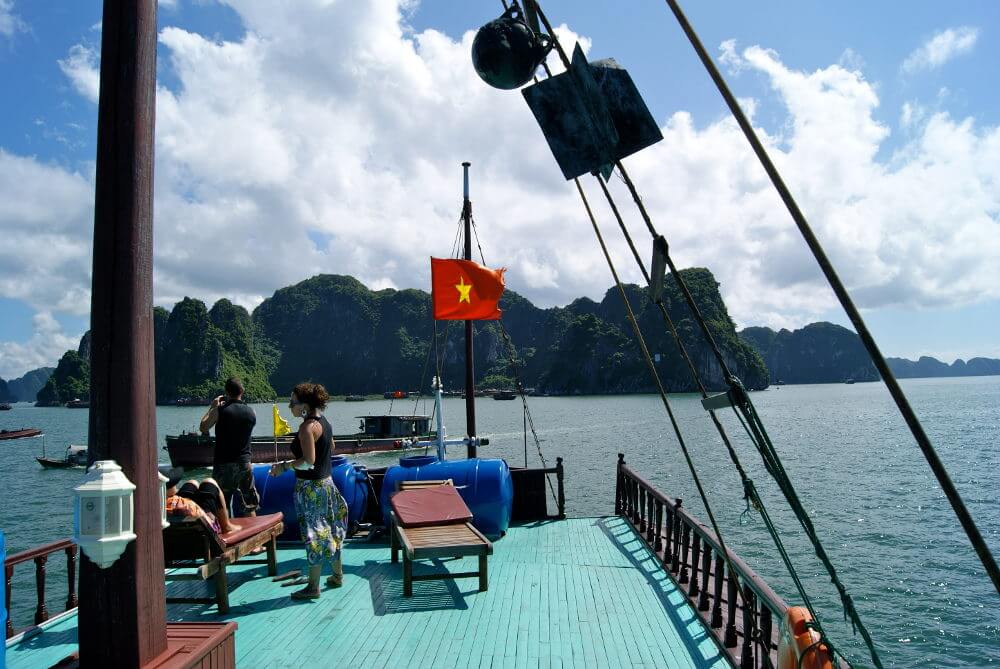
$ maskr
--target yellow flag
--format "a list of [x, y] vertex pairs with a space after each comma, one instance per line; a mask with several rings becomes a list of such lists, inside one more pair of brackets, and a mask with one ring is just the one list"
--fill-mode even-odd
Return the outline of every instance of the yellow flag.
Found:
[[276, 437], [285, 435], [291, 433], [292, 430], [290, 425], [280, 414], [277, 405], [273, 405], [273, 435]]

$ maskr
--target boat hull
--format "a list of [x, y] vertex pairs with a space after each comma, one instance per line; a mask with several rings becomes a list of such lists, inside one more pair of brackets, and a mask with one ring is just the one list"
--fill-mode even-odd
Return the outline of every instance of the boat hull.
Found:
[[[188, 435], [166, 437], [168, 452], [172, 466], [187, 468], [206, 468], [213, 466], [215, 438], [210, 436]], [[398, 437], [394, 437], [359, 439], [356, 435], [335, 436], [333, 455], [346, 455], [362, 453], [405, 451], [407, 441]], [[291, 439], [284, 437], [277, 440], [262, 438], [254, 438], [251, 445], [252, 451], [251, 460], [256, 463], [268, 463], [294, 459], [290, 449]], [[432, 439], [434, 435], [428, 435], [421, 438]]]
[[9, 440], [32, 437], [38, 436], [42, 434], [42, 431], [38, 429], [23, 429], [25, 430], [20, 430], [0, 432], [0, 440]]
[[61, 469], [70, 468], [84, 468], [84, 465], [64, 460], [44, 457], [36, 457], [36, 459], [43, 468], [57, 468]]

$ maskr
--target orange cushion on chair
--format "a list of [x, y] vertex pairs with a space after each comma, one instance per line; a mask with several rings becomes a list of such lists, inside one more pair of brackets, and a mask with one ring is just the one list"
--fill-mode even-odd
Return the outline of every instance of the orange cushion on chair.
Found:
[[398, 522], [402, 527], [409, 528], [468, 522], [472, 519], [473, 515], [455, 488], [449, 484], [440, 486], [405, 490], [396, 493], [389, 499]]

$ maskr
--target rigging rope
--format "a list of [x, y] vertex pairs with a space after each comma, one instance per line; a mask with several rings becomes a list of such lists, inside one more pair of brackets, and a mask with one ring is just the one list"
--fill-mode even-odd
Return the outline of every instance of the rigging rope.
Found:
[[678, 4], [677, 0], [665, 0], [718, 89], [779, 194], [806, 243], [816, 260], [866, 348], [872, 360], [948, 500], [988, 574], [996, 590], [1000, 595], [1000, 569], [960, 495], [870, 332], [833, 266], [734, 96]]

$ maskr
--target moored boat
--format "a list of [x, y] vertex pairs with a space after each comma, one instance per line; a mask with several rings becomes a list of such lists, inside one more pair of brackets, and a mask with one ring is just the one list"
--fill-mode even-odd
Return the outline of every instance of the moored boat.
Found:
[[353, 395], [346, 395], [343, 401], [350, 402], [359, 402], [367, 400], [365, 395], [351, 394]]
[[409, 393], [407, 391], [398, 390], [394, 391], [386, 391], [383, 395], [384, 399], [404, 399], [409, 397]]
[[22, 438], [35, 437], [43, 434], [42, 430], [34, 428], [23, 428], [18, 430], [0, 430], [0, 440], [10, 440]]
[[47, 468], [63, 468], [86, 467], [88, 463], [88, 450], [86, 445], [71, 445], [67, 446], [65, 454], [62, 458], [50, 458], [43, 455], [35, 458], [41, 466]]
[[[359, 433], [334, 435], [335, 449], [334, 453], [338, 455], [405, 450], [410, 442], [419, 439], [432, 439], [436, 434], [429, 430], [429, 417], [421, 415], [406, 416], [388, 415], [360, 416]], [[166, 436], [166, 448], [173, 466], [189, 468], [211, 467], [213, 463], [215, 440], [213, 436], [193, 433]], [[263, 463], [292, 459], [290, 447], [292, 436], [277, 437], [257, 436], [251, 439], [252, 462]]]
[[493, 393], [493, 400], [513, 400], [517, 397], [517, 393], [513, 391], [507, 390], [500, 390]]
[[67, 402], [63, 405], [67, 408], [89, 408], [90, 404], [89, 401], [80, 399], [79, 398], [75, 398]]
[[12, 408], [11, 404], [5, 403], [0, 403], [0, 410], [11, 410]]

